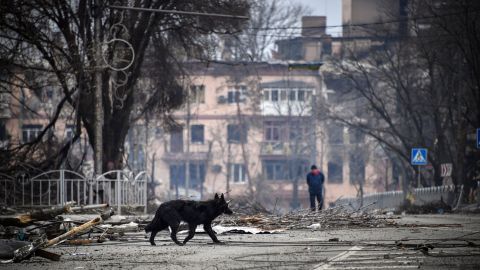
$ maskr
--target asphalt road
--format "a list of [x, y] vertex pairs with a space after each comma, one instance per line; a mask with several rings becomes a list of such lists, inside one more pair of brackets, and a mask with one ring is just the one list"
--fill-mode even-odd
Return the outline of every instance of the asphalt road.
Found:
[[225, 241], [226, 245], [213, 245], [207, 234], [197, 234], [194, 239], [185, 246], [176, 246], [170, 239], [167, 232], [158, 233], [156, 246], [150, 246], [143, 233], [128, 234], [127, 241], [109, 242], [88, 246], [57, 246], [48, 250], [62, 254], [61, 262], [52, 262], [42, 258], [35, 258], [16, 264], [8, 264], [0, 265], [0, 269], [115, 269], [302, 269], [480, 269], [480, 216], [438, 215], [429, 216], [405, 216], [397, 221], [402, 224], [410, 224], [404, 227], [328, 230], [311, 231], [307, 230], [287, 231], [282, 233], [253, 235], [243, 234], [227, 234], [218, 236], [221, 241]]

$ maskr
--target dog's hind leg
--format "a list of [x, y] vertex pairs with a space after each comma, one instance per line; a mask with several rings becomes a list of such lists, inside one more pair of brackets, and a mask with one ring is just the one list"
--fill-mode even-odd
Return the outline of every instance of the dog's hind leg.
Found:
[[183, 244], [185, 244], [191, 239], [194, 237], [196, 228], [198, 226], [195, 224], [189, 224], [189, 231], [188, 236], [184, 239]]
[[158, 232], [157, 230], [152, 230], [149, 241], [151, 245], [155, 246], [156, 245], [154, 241], [154, 239], [156, 235]]
[[210, 223], [205, 223], [204, 225], [204, 229], [211, 238], [212, 239], [214, 243], [221, 243], [217, 238], [214, 231], [213, 230]]
[[179, 242], [176, 235], [179, 229], [180, 223], [181, 222], [176, 222], [178, 223], [170, 224], [171, 231], [171, 235], [170, 233], [171, 238], [176, 244], [181, 246], [184, 245], [183, 243]]
[[149, 241], [151, 244], [152, 245], [156, 245], [154, 241], [154, 239], [157, 233], [162, 230], [166, 229], [168, 226], [169, 225], [160, 219], [158, 219], [154, 226], [152, 226], [151, 234], [150, 237]]

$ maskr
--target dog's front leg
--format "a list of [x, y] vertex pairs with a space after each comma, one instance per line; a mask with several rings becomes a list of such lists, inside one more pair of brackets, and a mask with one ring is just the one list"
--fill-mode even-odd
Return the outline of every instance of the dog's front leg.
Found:
[[189, 231], [188, 236], [184, 239], [183, 244], [185, 244], [191, 239], [194, 237], [197, 225], [195, 224], [189, 224]]
[[204, 224], [204, 229], [211, 238], [212, 239], [214, 243], [221, 243], [217, 238], [212, 228], [210, 223], [206, 223], [208, 224]]

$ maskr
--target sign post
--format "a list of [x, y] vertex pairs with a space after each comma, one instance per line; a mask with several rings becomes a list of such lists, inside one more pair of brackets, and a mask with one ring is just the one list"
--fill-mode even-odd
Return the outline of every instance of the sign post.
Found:
[[441, 166], [441, 177], [450, 177], [452, 173], [453, 167], [452, 163], [442, 163]]
[[418, 177], [417, 188], [420, 183], [420, 172], [421, 166], [427, 165], [427, 158], [428, 150], [425, 148], [412, 148], [411, 153], [411, 164], [414, 165], [418, 166]]

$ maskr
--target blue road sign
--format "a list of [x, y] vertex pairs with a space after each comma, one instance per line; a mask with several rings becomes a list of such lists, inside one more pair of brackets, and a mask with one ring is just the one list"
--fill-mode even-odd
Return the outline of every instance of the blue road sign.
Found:
[[427, 154], [428, 150], [425, 148], [412, 148], [411, 155], [411, 164], [414, 165], [427, 165]]
[[477, 143], [477, 148], [479, 148], [480, 150], [480, 128], [477, 128], [477, 141], [476, 139]]

